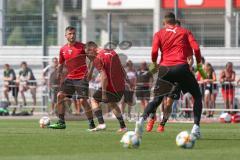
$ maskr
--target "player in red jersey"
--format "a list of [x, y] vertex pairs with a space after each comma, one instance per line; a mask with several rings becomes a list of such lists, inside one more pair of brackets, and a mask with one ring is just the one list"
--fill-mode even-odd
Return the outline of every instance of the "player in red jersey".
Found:
[[[172, 110], [172, 104], [173, 104], [175, 99], [178, 99], [177, 97], [175, 98], [173, 94], [168, 94], [165, 101], [164, 100], [164, 105], [162, 105], [162, 111], [166, 120], [167, 119], [170, 117]], [[192, 70], [192, 66], [194, 61], [193, 60], [193, 48], [192, 50], [191, 46], [188, 41], [186, 41], [188, 49], [189, 50], [185, 53], [189, 54], [187, 56], [187, 63], [189, 64], [190, 70]], [[147, 124], [146, 129], [147, 132], [151, 132], [153, 128], [154, 124], [156, 120], [156, 109], [154, 112], [149, 115], [150, 119]], [[164, 127], [166, 123], [164, 119], [163, 118], [157, 128], [157, 132], [164, 132]], [[179, 20], [175, 20], [175, 26], [181, 26], [181, 22]], [[179, 90], [174, 92], [180, 92], [180, 87], [178, 86], [176, 86], [176, 90]]]
[[[200, 138], [200, 122], [202, 110], [202, 96], [197, 82], [194, 76], [190, 71], [189, 66], [187, 62], [187, 58], [190, 53], [188, 54], [190, 46], [193, 50], [196, 58], [197, 66], [201, 69], [201, 55], [199, 46], [194, 37], [190, 31], [182, 27], [174, 25], [176, 22], [174, 13], [169, 12], [165, 15], [164, 20], [165, 26], [159, 32], [155, 33], [153, 40], [152, 47], [152, 60], [154, 68], [158, 68], [158, 77], [154, 91], [154, 99], [149, 103], [140, 119], [136, 124], [136, 131], [141, 137], [143, 130], [143, 125], [149, 114], [153, 112], [159, 106], [162, 101], [164, 96], [173, 95], [175, 99], [178, 99], [180, 91], [176, 89], [178, 85], [184, 93], [188, 92], [191, 93], [194, 98], [194, 106], [193, 110], [194, 114], [194, 125], [192, 129], [192, 133], [198, 138]], [[159, 48], [161, 52], [161, 58], [159, 63], [159, 67], [157, 63], [158, 53]], [[168, 118], [164, 116], [160, 126], [167, 122]]]
[[88, 70], [86, 62], [86, 56], [84, 48], [84, 44], [76, 41], [76, 29], [70, 26], [65, 29], [65, 36], [68, 42], [68, 43], [63, 46], [60, 50], [59, 59], [59, 77], [60, 79], [62, 72], [63, 74], [63, 66], [65, 66], [67, 70], [67, 74], [65, 79], [64, 80], [60, 85], [60, 91], [58, 92], [57, 99], [57, 105], [59, 121], [56, 123], [49, 126], [50, 128], [57, 129], [64, 129], [66, 128], [64, 116], [65, 111], [64, 102], [64, 101], [66, 97], [71, 98], [75, 93], [75, 91], [82, 100], [82, 103], [87, 117], [89, 122], [89, 129], [94, 129], [95, 125], [93, 120], [93, 116], [91, 108], [87, 100], [88, 98], [88, 89], [89, 83], [88, 85], [89, 75]]
[[101, 81], [101, 88], [94, 93], [92, 101], [91, 100], [92, 108], [95, 109], [100, 108], [99, 103], [101, 102], [105, 102], [111, 109], [118, 120], [120, 125], [120, 130], [119, 128], [118, 132], [123, 132], [127, 131], [127, 129], [124, 121], [119, 107], [117, 103], [122, 99], [123, 93], [125, 89], [125, 85], [126, 75], [122, 66], [119, 58], [117, 54], [114, 50], [106, 49], [101, 49], [93, 42], [91, 41], [86, 43], [85, 51], [88, 55], [90, 59], [92, 59], [94, 65], [100, 73]]

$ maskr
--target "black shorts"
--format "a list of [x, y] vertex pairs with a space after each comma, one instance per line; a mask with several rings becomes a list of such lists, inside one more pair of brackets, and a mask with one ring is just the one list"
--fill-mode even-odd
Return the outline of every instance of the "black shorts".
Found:
[[[119, 102], [121, 99], [123, 95], [123, 92], [125, 91], [113, 92], [109, 92], [108, 90], [107, 95], [107, 102]], [[101, 88], [97, 90], [93, 95], [93, 97], [96, 101], [101, 102], [102, 102], [102, 90]]]
[[183, 65], [170, 66], [168, 67], [164, 66], [160, 66], [159, 69], [158, 77], [154, 91], [155, 95], [153, 96], [168, 96], [172, 97], [172, 96], [176, 97], [173, 99], [179, 99], [180, 95], [180, 93], [181, 89], [183, 93], [185, 93], [189, 92], [194, 98], [197, 97], [202, 97], [199, 87], [198, 83], [196, 79], [190, 70], [188, 64], [181, 64]]
[[87, 82], [84, 78], [83, 80], [77, 79], [65, 79], [61, 87], [60, 86], [60, 91], [61, 91], [68, 95], [67, 96], [68, 98], [72, 98], [72, 96], [76, 94], [81, 98], [87, 98], [89, 97], [88, 94], [89, 85], [88, 80]]
[[150, 100], [150, 87], [146, 86], [137, 86], [136, 89], [136, 96], [138, 100], [142, 100], [147, 99], [145, 100]]
[[125, 90], [123, 95], [124, 97], [124, 102], [127, 103], [133, 103], [133, 97], [134, 91]]

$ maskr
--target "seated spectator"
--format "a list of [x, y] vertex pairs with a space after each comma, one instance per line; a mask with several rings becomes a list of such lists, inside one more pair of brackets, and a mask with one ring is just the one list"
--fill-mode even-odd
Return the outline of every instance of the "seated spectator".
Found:
[[227, 62], [225, 69], [221, 71], [220, 78], [220, 82], [222, 85], [222, 93], [225, 105], [225, 109], [233, 109], [233, 102], [235, 95], [235, 87], [233, 83], [235, 81], [235, 77], [236, 75], [234, 70], [233, 69], [233, 63], [231, 62]]
[[[20, 92], [23, 100], [23, 105], [26, 106], [27, 104], [24, 92], [25, 92], [30, 89], [30, 90], [32, 97], [33, 101], [33, 105], [36, 106], [36, 89], [37, 85], [35, 77], [32, 71], [33, 70], [29, 68], [26, 62], [23, 61], [20, 66], [21, 68], [20, 72], [19, 73], [18, 79]], [[31, 111], [31, 113], [33, 113], [35, 109], [34, 106]]]
[[6, 99], [9, 105], [11, 104], [10, 101], [8, 94], [9, 91], [12, 91], [12, 95], [14, 98], [15, 105], [19, 104], [18, 103], [18, 93], [19, 89], [17, 84], [16, 83], [16, 75], [14, 69], [11, 68], [9, 64], [5, 64], [4, 66], [3, 79], [4, 82], [3, 87], [4, 96]]

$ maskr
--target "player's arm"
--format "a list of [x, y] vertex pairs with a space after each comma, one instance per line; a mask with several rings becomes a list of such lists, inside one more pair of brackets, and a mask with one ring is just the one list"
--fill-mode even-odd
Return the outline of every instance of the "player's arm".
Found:
[[86, 76], [86, 80], [89, 81], [92, 79], [93, 72], [94, 68], [93, 61], [90, 61], [88, 65], [88, 70], [89, 68], [88, 73]]
[[197, 64], [197, 69], [201, 75], [203, 79], [206, 79], [207, 76], [205, 72], [202, 67], [201, 58], [201, 54], [199, 46], [193, 35], [189, 30], [187, 34], [188, 36], [188, 40], [191, 47], [193, 49]]
[[107, 100], [107, 89], [108, 81], [106, 73], [104, 70], [100, 70], [101, 83], [102, 91], [102, 98], [103, 102]]
[[152, 64], [150, 64], [149, 69], [149, 71], [153, 74], [157, 72], [157, 67], [158, 69], [157, 64], [158, 52], [160, 44], [160, 40], [158, 35], [157, 32], [154, 36], [152, 44], [152, 52], [151, 54]]
[[59, 64], [57, 70], [58, 71], [57, 78], [60, 80], [63, 74], [63, 70], [65, 61], [63, 54], [63, 52], [64, 51], [60, 50], [59, 57]]

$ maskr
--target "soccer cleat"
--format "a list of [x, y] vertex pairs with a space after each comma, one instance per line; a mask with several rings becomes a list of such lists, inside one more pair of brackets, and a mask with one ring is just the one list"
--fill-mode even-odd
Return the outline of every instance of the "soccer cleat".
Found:
[[150, 119], [148, 122], [147, 127], [146, 125], [146, 130], [147, 132], [151, 132], [153, 128], [154, 124], [156, 120], [154, 117], [154, 119]]
[[118, 133], [124, 133], [128, 131], [128, 130], [125, 126], [124, 128], [120, 128], [117, 132]]
[[199, 126], [195, 124], [194, 123], [193, 129], [192, 127], [191, 134], [192, 134], [198, 139], [202, 138], [201, 137], [200, 130], [200, 126]]
[[96, 131], [105, 130], [106, 128], [106, 124], [104, 123], [103, 124], [99, 124], [96, 128]]
[[135, 129], [135, 133], [141, 138], [143, 133], [143, 123], [140, 122], [142, 121], [136, 121]]
[[49, 125], [48, 128], [57, 129], [65, 129], [66, 127], [66, 126], [65, 122], [62, 122], [58, 121], [57, 123]]
[[164, 132], [164, 126], [160, 125], [158, 125], [157, 132], [161, 133]]

